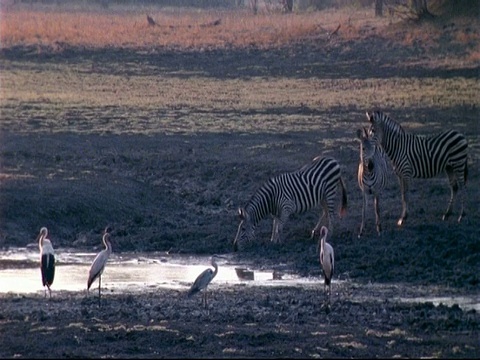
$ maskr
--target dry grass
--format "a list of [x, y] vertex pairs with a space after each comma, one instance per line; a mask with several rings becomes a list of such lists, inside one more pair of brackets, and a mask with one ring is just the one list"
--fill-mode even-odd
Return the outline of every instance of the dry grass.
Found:
[[406, 46], [411, 46], [417, 44], [415, 43], [420, 43], [424, 46], [433, 45], [438, 42], [442, 32], [441, 30], [429, 24], [427, 24], [422, 26], [414, 27], [404, 34], [403, 41], [402, 39], [402, 44]]
[[[374, 35], [408, 46], [436, 47], [445, 41], [468, 46], [468, 59], [475, 60], [480, 49], [479, 19], [467, 19], [457, 18], [453, 27], [451, 20], [446, 19], [418, 24], [410, 23], [388, 17], [376, 18], [373, 9], [328, 9], [324, 11], [286, 14], [278, 13], [261, 13], [254, 15], [247, 10], [203, 10], [148, 7], [118, 7], [109, 9], [81, 6], [71, 7], [35, 5], [37, 6], [3, 6], [1, 11], [0, 32], [1, 47], [7, 48], [13, 46], [36, 46], [40, 52], [62, 51], [66, 45], [90, 48], [108, 48], [117, 47], [141, 49], [161, 48], [196, 49], [231, 48], [245, 48], [250, 47], [269, 48], [309, 39], [327, 39], [340, 26], [334, 36], [347, 40], [355, 40]], [[155, 20], [156, 26], [148, 26], [147, 13]], [[213, 24], [219, 20], [218, 26]]]
[[[179, 47], [186, 48], [237, 47], [256, 46], [261, 47], [281, 45], [298, 39], [322, 36], [327, 36], [336, 29], [338, 25], [343, 25], [338, 35], [352, 38], [360, 34], [359, 28], [371, 22], [382, 26], [386, 24], [385, 19], [374, 19], [372, 11], [333, 10], [313, 13], [291, 14], [260, 14], [254, 15], [245, 10], [225, 11], [196, 11], [192, 10], [174, 11], [161, 11], [157, 8], [138, 10], [133, 8], [115, 11], [85, 9], [79, 10], [50, 7], [46, 11], [26, 7], [18, 9], [11, 7], [3, 11], [0, 27], [0, 39], [3, 47], [18, 45], [40, 45], [54, 48], [63, 42], [75, 46], [98, 47]], [[148, 26], [147, 13], [155, 20], [157, 26]], [[216, 26], [211, 24], [217, 20], [222, 21]]]
[[473, 63], [480, 63], [480, 51], [473, 51], [467, 56], [466, 60]]

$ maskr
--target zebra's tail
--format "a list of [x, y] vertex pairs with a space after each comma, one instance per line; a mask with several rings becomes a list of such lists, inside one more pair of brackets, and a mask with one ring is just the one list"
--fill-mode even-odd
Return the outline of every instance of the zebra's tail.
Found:
[[339, 180], [339, 182], [342, 194], [342, 199], [340, 212], [340, 216], [341, 218], [346, 215], [347, 209], [347, 196], [346, 189], [344, 181], [342, 177], [340, 177]]
[[464, 174], [464, 178], [465, 184], [467, 183], [468, 171], [468, 162], [466, 158], [465, 160]]

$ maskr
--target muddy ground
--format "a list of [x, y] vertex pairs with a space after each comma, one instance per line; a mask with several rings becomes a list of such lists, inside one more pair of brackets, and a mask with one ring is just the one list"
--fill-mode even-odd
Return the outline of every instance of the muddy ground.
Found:
[[[268, 243], [271, 220], [264, 220], [257, 232], [257, 241], [231, 257], [234, 263], [318, 277], [318, 288], [212, 287], [208, 310], [201, 308], [200, 297], [186, 300], [182, 292], [150, 287], [141, 292], [123, 293], [106, 290], [100, 309], [94, 297], [86, 298], [84, 293], [54, 292], [51, 301], [39, 294], [1, 294], [0, 331], [0, 357], [226, 357], [367, 357], [405, 357], [476, 358], [480, 356], [479, 313], [454, 306], [398, 302], [397, 297], [444, 296], [474, 296], [479, 294], [479, 137], [478, 64], [466, 61], [468, 53], [478, 51], [478, 42], [456, 43], [453, 31], [478, 31], [478, 25], [452, 21], [438, 43], [404, 42], [405, 29], [389, 40], [381, 36], [382, 29], [364, 28], [365, 36], [356, 40], [322, 36], [279, 48], [198, 50], [158, 49], [93, 49], [64, 47], [53, 53], [36, 45], [1, 49], [2, 84], [0, 161], [1, 247], [22, 246], [32, 243], [41, 226], [48, 226], [54, 247], [99, 250], [101, 231], [111, 225], [114, 251], [162, 251], [178, 254], [230, 254], [238, 224], [236, 211], [269, 176], [299, 168], [319, 154], [338, 158], [347, 184], [349, 207], [347, 216], [340, 220], [336, 214], [331, 242], [336, 254], [336, 281], [330, 307], [325, 306], [315, 241], [309, 235], [319, 215], [314, 211], [292, 217], [285, 227], [286, 242], [278, 245]], [[362, 197], [356, 181], [358, 149], [355, 130], [366, 124], [365, 110], [382, 109], [415, 133], [426, 133], [450, 127], [465, 133], [470, 145], [466, 216], [459, 225], [456, 221], [458, 210], [445, 223], [441, 220], [449, 195], [446, 177], [411, 182], [410, 216], [403, 228], [395, 226], [401, 210], [398, 184], [394, 175], [381, 200], [384, 233], [380, 237], [375, 234], [373, 213], [369, 202], [366, 234], [357, 239]]]

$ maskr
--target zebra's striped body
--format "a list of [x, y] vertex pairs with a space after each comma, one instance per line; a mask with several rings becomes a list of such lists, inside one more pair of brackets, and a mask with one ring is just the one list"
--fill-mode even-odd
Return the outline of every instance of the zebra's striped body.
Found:
[[357, 137], [360, 141], [360, 158], [357, 175], [358, 179], [358, 184], [362, 192], [363, 198], [362, 215], [362, 219], [359, 232], [358, 237], [362, 236], [365, 223], [365, 217], [367, 198], [367, 194], [373, 195], [376, 224], [376, 229], [379, 236], [381, 233], [381, 228], [379, 204], [379, 198], [388, 181], [388, 157], [382, 148], [371, 139], [368, 135], [367, 128], [357, 130]]
[[371, 123], [370, 130], [374, 140], [381, 145], [391, 160], [400, 182], [402, 198], [402, 214], [397, 223], [400, 227], [408, 216], [407, 202], [408, 185], [411, 178], [432, 178], [445, 171], [449, 180], [451, 194], [447, 209], [443, 217], [444, 221], [452, 212], [453, 203], [459, 189], [461, 210], [458, 219], [459, 223], [465, 214], [464, 209], [465, 186], [468, 172], [467, 163], [467, 152], [468, 144], [465, 136], [454, 130], [449, 130], [429, 136], [424, 136], [406, 133], [400, 125], [382, 112], [377, 111], [372, 113], [367, 113], [367, 117]]
[[323, 213], [314, 229], [313, 234], [320, 231], [322, 219], [326, 216], [327, 227], [330, 228], [331, 218], [334, 212], [337, 187], [339, 184], [342, 194], [342, 204], [339, 216], [343, 216], [346, 211], [347, 199], [344, 181], [341, 176], [340, 166], [336, 160], [329, 158], [317, 157], [309, 164], [295, 172], [285, 173], [271, 178], [256, 191], [245, 207], [239, 209], [240, 223], [234, 242], [234, 251], [245, 242], [253, 240], [255, 228], [260, 221], [269, 215], [273, 215], [273, 227], [271, 241], [280, 243], [283, 226], [291, 214], [304, 212], [317, 207], [322, 207]]

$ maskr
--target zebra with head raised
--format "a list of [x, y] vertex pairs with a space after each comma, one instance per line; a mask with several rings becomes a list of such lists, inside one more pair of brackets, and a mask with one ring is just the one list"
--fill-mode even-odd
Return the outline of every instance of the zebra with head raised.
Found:
[[340, 216], [344, 215], [346, 211], [347, 199], [345, 184], [341, 176], [340, 165], [335, 159], [326, 157], [317, 157], [309, 164], [294, 172], [286, 173], [270, 178], [255, 192], [244, 208], [239, 208], [240, 223], [234, 242], [234, 252], [246, 242], [253, 240], [255, 236], [254, 232], [258, 223], [268, 215], [273, 215], [273, 228], [271, 238], [271, 242], [281, 242], [281, 235], [283, 226], [291, 214], [297, 213], [299, 214], [316, 207], [322, 207], [323, 212], [311, 235], [314, 235], [320, 231], [322, 219], [326, 217], [327, 228], [330, 228], [331, 218], [334, 211], [337, 186], [341, 186], [342, 200]]
[[459, 189], [461, 209], [458, 219], [459, 223], [464, 215], [464, 194], [468, 171], [467, 164], [467, 152], [468, 144], [464, 135], [454, 130], [447, 130], [436, 134], [425, 136], [406, 133], [401, 126], [387, 115], [379, 111], [370, 113], [366, 112], [367, 117], [370, 123], [370, 132], [373, 139], [384, 149], [391, 161], [399, 179], [402, 198], [402, 214], [397, 223], [400, 227], [407, 218], [408, 211], [407, 206], [408, 183], [413, 178], [432, 178], [445, 171], [448, 176], [451, 194], [447, 209], [443, 217], [444, 221], [452, 212], [453, 203]]
[[366, 127], [357, 130], [357, 137], [360, 142], [360, 159], [357, 174], [358, 184], [362, 192], [363, 198], [362, 215], [362, 219], [358, 236], [360, 238], [363, 232], [365, 221], [365, 215], [367, 199], [367, 193], [373, 195], [376, 224], [376, 229], [379, 236], [381, 233], [381, 227], [379, 207], [379, 197], [382, 191], [388, 182], [388, 157], [382, 148], [368, 136], [368, 132]]

